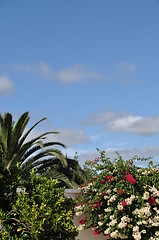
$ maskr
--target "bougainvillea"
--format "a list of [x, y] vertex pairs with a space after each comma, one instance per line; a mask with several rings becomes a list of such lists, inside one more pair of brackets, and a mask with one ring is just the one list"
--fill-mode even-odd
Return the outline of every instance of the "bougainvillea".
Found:
[[[152, 240], [159, 240], [159, 171], [158, 166], [153, 166], [153, 164], [146, 168], [139, 168], [133, 164], [134, 158], [128, 161], [124, 161], [120, 155], [112, 162], [110, 159], [106, 158], [104, 151], [100, 151], [100, 156], [94, 161], [87, 161], [85, 168], [89, 170], [90, 181], [88, 185], [81, 188], [81, 193], [79, 196], [79, 200], [81, 203], [76, 209], [77, 214], [87, 213], [87, 217], [82, 220], [79, 229], [80, 230], [91, 227], [95, 235], [102, 233], [105, 235], [105, 239], [109, 239]], [[95, 173], [94, 177], [92, 173]]]

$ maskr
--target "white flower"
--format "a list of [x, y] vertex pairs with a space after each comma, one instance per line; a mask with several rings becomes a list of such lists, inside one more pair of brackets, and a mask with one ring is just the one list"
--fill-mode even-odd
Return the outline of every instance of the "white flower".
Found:
[[116, 199], [116, 195], [113, 195], [109, 200], [110, 202], [114, 202]]
[[123, 206], [120, 204], [119, 203], [117, 207], [119, 211], [123, 210]]
[[84, 213], [81, 211], [77, 212], [75, 212], [76, 217], [77, 216], [80, 216]]
[[133, 232], [139, 232], [139, 228], [140, 227], [137, 226], [133, 227]]
[[103, 218], [103, 214], [99, 214], [98, 216], [100, 220], [101, 219]]
[[157, 231], [156, 230], [155, 235], [159, 237], [159, 231]]
[[104, 224], [102, 222], [98, 222], [98, 225], [101, 226]]
[[107, 191], [107, 194], [110, 194], [111, 192], [111, 190], [109, 188]]
[[109, 226], [115, 226], [116, 222], [117, 223], [116, 219], [112, 220], [109, 224]]
[[111, 212], [111, 208], [109, 207], [103, 210], [106, 212]]
[[117, 239], [118, 237], [118, 231], [116, 230], [110, 234], [111, 237]]
[[141, 240], [141, 234], [140, 233], [136, 233], [131, 236], [133, 236], [135, 240]]
[[77, 229], [79, 231], [80, 231], [84, 230], [85, 224], [81, 225], [79, 225]]
[[104, 197], [105, 201], [106, 200], [110, 197], [106, 195]]
[[135, 200], [135, 195], [132, 194], [130, 197], [131, 201]]
[[159, 206], [159, 199], [157, 197], [155, 201]]
[[104, 232], [105, 236], [106, 235], [110, 233], [110, 228], [107, 228]]
[[150, 195], [149, 197], [149, 192], [145, 192], [142, 198], [145, 200], [149, 199]]
[[109, 218], [112, 220], [114, 219], [114, 213], [112, 216], [111, 214]]
[[123, 216], [121, 219], [122, 222], [130, 222], [130, 218], [127, 216]]
[[142, 221], [138, 221], [137, 224], [138, 225], [142, 225]]
[[127, 225], [127, 223], [125, 222], [121, 222], [118, 224], [118, 228], [122, 228], [121, 229], [126, 227]]

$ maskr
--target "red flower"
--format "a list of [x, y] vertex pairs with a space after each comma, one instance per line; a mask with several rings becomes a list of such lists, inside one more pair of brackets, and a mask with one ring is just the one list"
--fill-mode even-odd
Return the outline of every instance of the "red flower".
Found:
[[152, 205], [156, 204], [155, 203], [155, 199], [152, 195], [148, 200], [148, 202]]
[[115, 180], [114, 176], [110, 176], [112, 175], [108, 176], [105, 177], [107, 183], [108, 180], [109, 181], [115, 181]]
[[125, 209], [121, 209], [123, 210], [120, 210], [120, 212], [125, 212]]
[[120, 190], [116, 193], [118, 194], [121, 195], [119, 194], [124, 194], [125, 193], [123, 189]]
[[110, 234], [108, 234], [107, 236], [106, 234], [106, 239], [110, 239]]
[[98, 201], [97, 201], [93, 203], [92, 209], [98, 208], [99, 209], [100, 209], [100, 205]]
[[104, 201], [101, 201], [101, 205], [105, 204], [104, 203]]
[[127, 201], [125, 200], [124, 199], [121, 203], [122, 206], [126, 206], [127, 205]]
[[79, 224], [85, 224], [86, 218], [85, 216], [84, 218], [79, 221]]
[[136, 184], [136, 180], [133, 178], [132, 174], [127, 173], [129, 174], [125, 175], [126, 180], [128, 181], [132, 184]]
[[101, 198], [102, 198], [107, 194], [104, 192], [100, 194]]
[[105, 183], [105, 179], [104, 181], [102, 178], [101, 183]]
[[99, 233], [100, 233], [98, 229], [97, 229], [92, 233], [95, 235], [99, 235]]

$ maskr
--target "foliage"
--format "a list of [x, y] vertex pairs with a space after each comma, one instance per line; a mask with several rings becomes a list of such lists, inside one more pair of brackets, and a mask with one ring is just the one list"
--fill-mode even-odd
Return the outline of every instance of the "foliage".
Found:
[[10, 113], [5, 113], [2, 117], [0, 114], [0, 160], [1, 166], [4, 169], [9, 171], [10, 169], [20, 163], [21, 173], [23, 176], [27, 176], [32, 168], [37, 168], [42, 166], [44, 162], [48, 162], [53, 164], [55, 159], [61, 161], [64, 166], [67, 166], [67, 162], [61, 151], [55, 148], [51, 147], [55, 145], [65, 147], [65, 145], [59, 142], [51, 142], [43, 143], [44, 140], [48, 134], [58, 134], [58, 132], [46, 132], [30, 140], [28, 138], [33, 129], [41, 122], [47, 118], [44, 118], [35, 123], [30, 129], [26, 130], [27, 125], [30, 119], [28, 112], [23, 113], [20, 117], [15, 124]]
[[95, 235], [102, 233], [106, 235], [106, 239], [120, 239], [141, 240], [139, 239], [152, 240], [159, 239], [159, 169], [151, 163], [148, 168], [142, 168], [136, 167], [133, 163], [136, 157], [128, 161], [123, 160], [119, 153], [116, 159], [112, 162], [105, 155], [104, 151], [100, 151], [100, 159], [99, 157], [92, 161], [87, 161], [85, 168], [90, 179], [90, 183], [88, 185], [81, 187], [81, 193], [79, 197], [80, 205], [76, 207], [77, 214], [85, 213], [89, 213], [87, 217], [81, 219], [79, 229], [92, 227]]
[[[82, 170], [76, 162], [66, 158], [59, 149], [53, 146], [61, 147], [65, 147], [65, 145], [59, 142], [44, 142], [45, 138], [50, 134], [58, 134], [58, 132], [46, 132], [40, 135], [29, 140], [29, 137], [31, 133], [37, 125], [47, 118], [44, 118], [35, 123], [32, 127], [27, 130], [27, 126], [30, 119], [28, 112], [23, 113], [17, 121], [18, 122], [14, 122], [11, 113], [5, 113], [2, 117], [0, 114], [0, 179], [1, 183], [0, 188], [0, 206], [5, 210], [10, 209], [10, 204], [13, 200], [15, 196], [17, 186], [22, 184], [30, 175], [31, 169], [36, 169], [40, 173], [48, 177], [52, 176], [50, 177], [60, 180], [62, 185], [72, 188], [79, 183], [83, 182], [82, 175]], [[74, 180], [72, 172], [78, 173], [78, 178], [77, 176]]]
[[11, 228], [7, 231], [0, 231], [0, 234], [8, 233], [8, 237], [2, 238], [8, 240], [13, 238], [14, 239], [41, 240], [45, 239], [54, 240], [60, 239], [67, 240], [73, 240], [77, 234], [77, 228], [73, 224], [72, 220], [74, 215], [74, 207], [76, 203], [75, 200], [64, 197], [64, 188], [59, 188], [58, 181], [37, 175], [33, 171], [31, 175], [31, 179], [26, 186], [26, 191], [18, 194], [16, 202], [12, 204], [12, 209], [7, 215], [4, 219], [4, 215], [0, 218], [3, 223], [5, 229], [8, 225]]

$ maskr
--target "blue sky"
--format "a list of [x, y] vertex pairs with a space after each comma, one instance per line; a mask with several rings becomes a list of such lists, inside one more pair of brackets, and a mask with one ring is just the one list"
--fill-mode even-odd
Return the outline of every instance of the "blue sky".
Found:
[[1, 113], [11, 112], [16, 120], [24, 111], [29, 111], [31, 117], [30, 126], [41, 118], [47, 117], [47, 121], [36, 128], [33, 135], [49, 130], [60, 131], [59, 135], [49, 137], [49, 140], [58, 140], [66, 144], [67, 148], [65, 152], [68, 156], [73, 157], [76, 151], [78, 154], [81, 166], [86, 159], [92, 159], [98, 155], [96, 147], [106, 151], [107, 156], [113, 158], [117, 150], [125, 158], [130, 158], [137, 154], [141, 157], [153, 156], [155, 162], [159, 162], [159, 110], [158, 106], [159, 98], [159, 32], [158, 28], [159, 20], [159, 2], [155, 0], [99, 0], [46, 0], [23, 0], [0, 0], [0, 105]]

